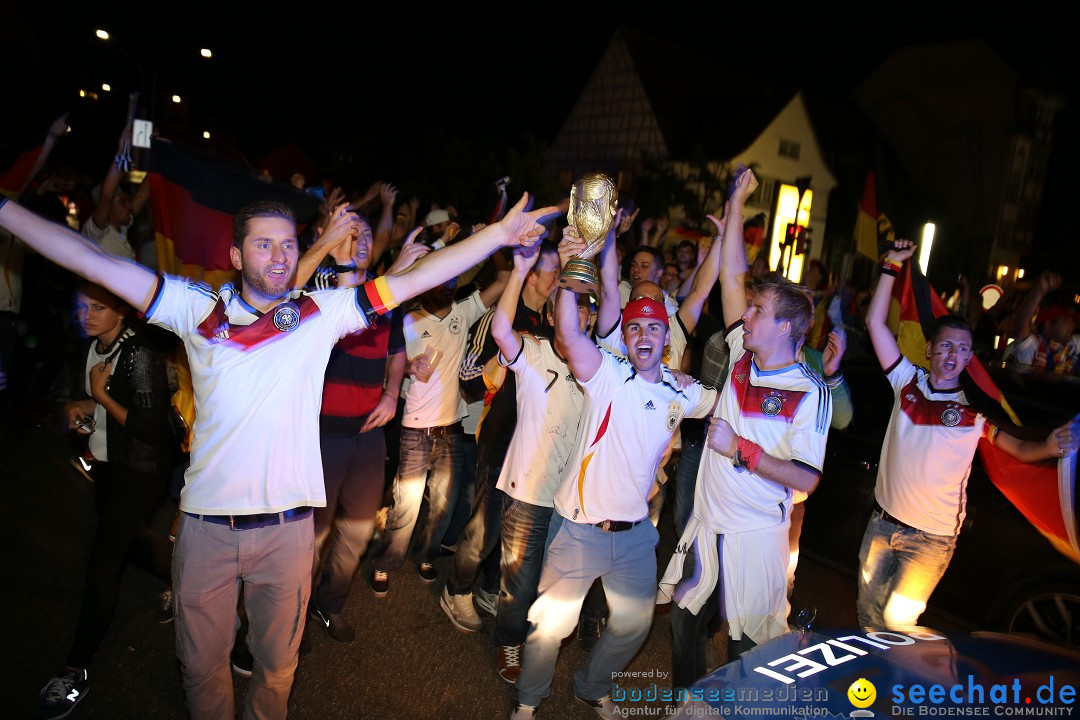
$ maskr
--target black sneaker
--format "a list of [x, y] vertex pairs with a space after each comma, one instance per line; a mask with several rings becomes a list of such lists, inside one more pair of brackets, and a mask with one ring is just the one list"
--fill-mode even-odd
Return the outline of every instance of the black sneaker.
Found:
[[578, 641], [580, 646], [587, 651], [591, 651], [595, 646], [606, 624], [606, 619], [593, 620], [584, 617], [580, 619], [578, 629]]
[[389, 579], [387, 571], [374, 569], [366, 576], [367, 582], [375, 597], [382, 598], [388, 594], [389, 586]]
[[351, 643], [355, 638], [355, 630], [341, 613], [326, 613], [321, 610], [313, 603], [311, 603], [309, 613], [310, 617], [316, 620], [325, 627], [331, 638], [340, 643]]
[[436, 580], [438, 576], [437, 572], [434, 566], [431, 562], [421, 562], [417, 567], [418, 574], [424, 583], [430, 583]]
[[42, 689], [39, 694], [38, 710], [37, 717], [43, 720], [57, 720], [68, 716], [79, 702], [88, 694], [89, 686], [87, 670], [78, 671], [68, 671], [61, 675], [50, 680]]
[[237, 675], [241, 677], [248, 678], [252, 676], [254, 661], [246, 642], [241, 642], [235, 644], [231, 653], [231, 663], [232, 671]]

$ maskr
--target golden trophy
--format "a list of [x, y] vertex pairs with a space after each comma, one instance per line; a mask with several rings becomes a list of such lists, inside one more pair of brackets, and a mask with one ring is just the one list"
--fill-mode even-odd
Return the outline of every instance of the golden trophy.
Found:
[[599, 286], [598, 267], [590, 259], [599, 253], [614, 222], [617, 210], [618, 189], [612, 179], [600, 172], [590, 172], [578, 179], [571, 188], [570, 203], [567, 216], [569, 224], [574, 226], [586, 244], [586, 248], [565, 263], [560, 274], [559, 285], [578, 293], [595, 292]]

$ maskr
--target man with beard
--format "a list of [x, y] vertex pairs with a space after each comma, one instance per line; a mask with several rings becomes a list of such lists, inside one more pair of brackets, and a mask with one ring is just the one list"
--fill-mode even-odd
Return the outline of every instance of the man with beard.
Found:
[[517, 679], [518, 703], [511, 717], [515, 720], [533, 717], [541, 700], [548, 696], [561, 641], [574, 630], [584, 597], [596, 578], [602, 578], [609, 605], [609, 623], [574, 680], [574, 695], [602, 717], [618, 717], [618, 710], [609, 696], [613, 676], [627, 665], [645, 640], [651, 626], [655, 597], [657, 529], [648, 521], [648, 497], [661, 458], [681, 417], [704, 417], [715, 404], [716, 392], [695, 382], [680, 390], [670, 370], [661, 364], [661, 356], [668, 339], [668, 314], [663, 304], [647, 297], [628, 303], [621, 316], [627, 360], [600, 349], [581, 330], [576, 299], [569, 290], [560, 290], [556, 305], [556, 341], [564, 350], [568, 365], [586, 395], [576, 446], [555, 497], [547, 550], [539, 584], [539, 595], [528, 614], [532, 625], [526, 641], [521, 674]]
[[[216, 292], [206, 285], [163, 275], [105, 252], [84, 237], [29, 212], [14, 202], [0, 200], [0, 224], [43, 256], [113, 292], [158, 324], [182, 337], [190, 365], [198, 413], [181, 505], [182, 512], [173, 558], [177, 645], [189, 711], [193, 718], [232, 718], [233, 692], [229, 661], [239, 587], [242, 582], [251, 626], [249, 641], [255, 661], [244, 710], [249, 717], [285, 718], [310, 591], [313, 546], [312, 507], [326, 504], [318, 441], [318, 415], [325, 368], [332, 346], [342, 337], [370, 324], [405, 300], [458, 275], [503, 245], [533, 245], [543, 230], [537, 221], [555, 208], [525, 212], [526, 196], [500, 222], [460, 243], [423, 258], [407, 270], [360, 285], [355, 292], [290, 293], [299, 255], [295, 222], [290, 207], [277, 203], [254, 203], [236, 213], [230, 259], [243, 278], [239, 290], [228, 284]], [[342, 204], [331, 214], [317, 242], [327, 250], [358, 231], [356, 217]]]

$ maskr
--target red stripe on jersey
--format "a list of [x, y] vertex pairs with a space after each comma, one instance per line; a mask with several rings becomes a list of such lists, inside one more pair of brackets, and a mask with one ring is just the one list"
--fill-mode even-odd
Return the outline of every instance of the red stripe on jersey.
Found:
[[610, 416], [612, 405], [609, 403], [605, 416], [599, 428], [596, 436], [590, 447], [594, 446], [603, 436], [606, 432], [610, 418]]
[[[767, 386], [757, 386], [750, 383], [752, 355], [748, 352], [737, 362], [731, 373], [731, 384], [740, 408], [740, 414], [744, 417], [758, 419], [782, 420], [790, 424], [793, 420], [797, 411], [807, 392], [772, 388]], [[764, 412], [767, 407], [771, 412]]]
[[[288, 332], [280, 330], [274, 324], [275, 309], [261, 316], [254, 322], [249, 325], [232, 325], [228, 320], [223, 299], [219, 299], [211, 312], [197, 328], [198, 333], [212, 343], [220, 343], [246, 352], [266, 343], [273, 342], [288, 334]], [[293, 302], [298, 311], [299, 317], [298, 324], [318, 316], [320, 312], [317, 304], [309, 296], [304, 296]]]
[[901, 404], [901, 409], [915, 425], [924, 425], [954, 427], [972, 427], [978, 414], [966, 406], [955, 401], [944, 401], [927, 399], [917, 385], [917, 379], [912, 379], [903, 389], [900, 400]]

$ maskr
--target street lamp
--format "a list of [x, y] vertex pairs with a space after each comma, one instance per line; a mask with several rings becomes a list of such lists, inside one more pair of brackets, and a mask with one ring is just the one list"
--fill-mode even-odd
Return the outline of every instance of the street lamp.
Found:
[[929, 222], [924, 225], [921, 243], [919, 253], [919, 264], [923, 275], [926, 275], [930, 254], [934, 239], [936, 228], [935, 223]]
[[95, 33], [98, 38], [104, 40], [108, 40], [110, 36], [107, 31], [101, 29], [97, 29]]

